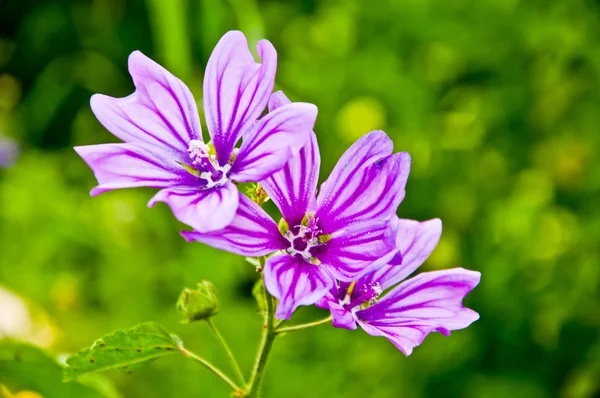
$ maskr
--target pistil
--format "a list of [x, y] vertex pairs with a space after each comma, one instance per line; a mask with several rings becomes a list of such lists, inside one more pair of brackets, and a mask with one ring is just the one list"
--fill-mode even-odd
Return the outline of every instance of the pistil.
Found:
[[[191, 140], [187, 151], [189, 155], [193, 165], [192, 169], [199, 171], [193, 174], [207, 182], [202, 188], [207, 189], [224, 185], [229, 181], [228, 174], [232, 167], [230, 163], [221, 166], [218, 162], [214, 147], [199, 140]], [[185, 168], [189, 171], [188, 167]]]

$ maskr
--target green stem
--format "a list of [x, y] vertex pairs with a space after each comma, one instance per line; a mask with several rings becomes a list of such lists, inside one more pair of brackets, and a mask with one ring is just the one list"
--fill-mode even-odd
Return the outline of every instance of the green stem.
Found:
[[[247, 388], [246, 397], [251, 398], [255, 398], [259, 396], [262, 382], [269, 355], [271, 351], [276, 336], [274, 324], [275, 320], [274, 313], [274, 302], [273, 297], [265, 290], [265, 294], [264, 296], [266, 312], [265, 317], [265, 322], [263, 326], [263, 332], [260, 346], [257, 358], [251, 378]], [[259, 259], [263, 267], [264, 265], [265, 259], [264, 257]]]
[[225, 375], [222, 371], [206, 360], [195, 354], [189, 351], [182, 346], [178, 348], [182, 354], [194, 360], [199, 363], [210, 371], [216, 375], [232, 388], [237, 395], [242, 391], [227, 375]]
[[274, 332], [277, 335], [306, 329], [318, 326], [324, 324], [328, 323], [332, 320], [332, 316], [328, 317], [317, 321], [293, 326], [276, 328]]
[[285, 322], [286, 324], [286, 320], [280, 320], [274, 325], [276, 326], [274, 326], [276, 330], [281, 327]]
[[209, 326], [225, 350], [231, 362], [239, 380], [241, 383], [241, 385], [245, 385], [246, 381], [243, 373], [233, 353], [224, 338], [219, 331], [214, 323], [211, 318], [207, 318], [206, 320]]

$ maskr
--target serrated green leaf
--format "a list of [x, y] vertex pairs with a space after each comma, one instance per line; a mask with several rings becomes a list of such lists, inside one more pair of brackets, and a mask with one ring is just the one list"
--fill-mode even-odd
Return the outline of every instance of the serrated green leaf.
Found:
[[110, 382], [106, 380], [86, 380], [87, 385], [77, 382], [66, 384], [61, 380], [63, 369], [59, 363], [40, 348], [26, 343], [5, 339], [0, 342], [0, 385], [5, 385], [8, 390], [14, 393], [21, 391], [33, 391], [46, 398], [114, 398], [118, 396]]
[[143, 323], [126, 330], [118, 330], [97, 340], [91, 347], [83, 350], [71, 356], [66, 360], [67, 366], [64, 371], [63, 380], [69, 381], [83, 374], [103, 371], [111, 369], [119, 369], [126, 372], [130, 372], [151, 362], [155, 359], [177, 351], [179, 347], [179, 341], [174, 339], [166, 330], [156, 323]]

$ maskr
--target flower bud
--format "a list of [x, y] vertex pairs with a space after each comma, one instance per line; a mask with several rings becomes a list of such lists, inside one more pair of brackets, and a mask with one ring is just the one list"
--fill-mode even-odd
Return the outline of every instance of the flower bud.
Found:
[[182, 323], [189, 323], [194, 321], [207, 319], [217, 314], [219, 309], [219, 303], [214, 285], [207, 281], [203, 281], [198, 284], [195, 290], [189, 289], [187, 288], [183, 290], [179, 297], [177, 304], [178, 311], [184, 315], [185, 319]]

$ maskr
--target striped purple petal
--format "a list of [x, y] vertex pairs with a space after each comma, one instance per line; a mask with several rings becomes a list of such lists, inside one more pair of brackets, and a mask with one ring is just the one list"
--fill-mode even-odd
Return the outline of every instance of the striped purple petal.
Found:
[[435, 331], [448, 335], [450, 331], [464, 328], [468, 326], [479, 318], [478, 313], [462, 306], [462, 299], [480, 282], [480, 273], [459, 268], [447, 270], [423, 273], [402, 283], [388, 293], [377, 303], [365, 309], [356, 312], [361, 327], [368, 333], [375, 336], [384, 336], [406, 355], [410, 355], [414, 347], [419, 345], [428, 334]]
[[268, 40], [261, 40], [256, 47], [263, 64], [256, 63], [248, 47], [248, 43], [243, 33], [236, 31], [230, 31], [221, 38], [210, 57], [205, 71], [203, 104], [209, 132], [216, 149], [219, 161], [222, 166], [227, 163], [236, 144], [245, 132], [259, 117], [266, 107], [274, 85], [274, 81], [277, 65], [277, 52]]
[[332, 323], [334, 327], [347, 329], [349, 330], [353, 330], [357, 329], [357, 321], [352, 313], [336, 302], [330, 301], [328, 304], [328, 309], [330, 310], [332, 317]]
[[[283, 169], [274, 173], [268, 178], [261, 181], [261, 185], [280, 210], [289, 225], [299, 225], [307, 212], [316, 208], [316, 195], [320, 164], [320, 155], [316, 135], [311, 131], [310, 136], [297, 156], [292, 157], [288, 160]], [[281, 91], [272, 95], [269, 107], [273, 110], [290, 102]]]
[[239, 206], [236, 214], [231, 223], [221, 230], [207, 233], [183, 231], [182, 234], [187, 241], [196, 241], [204, 243], [216, 248], [245, 256], [250, 256], [254, 257], [263, 256], [285, 248], [285, 241], [279, 231], [277, 226], [266, 212], [244, 195], [239, 194]]
[[350, 147], [338, 162], [329, 178], [322, 186], [317, 200], [319, 208], [316, 215], [319, 220], [319, 224], [325, 233], [332, 233], [352, 223], [380, 219], [386, 219], [394, 215], [398, 206], [404, 197], [406, 184], [410, 168], [410, 156], [404, 152], [391, 155], [392, 147], [391, 141], [383, 131], [376, 131], [367, 134]]
[[440, 238], [442, 230], [442, 224], [440, 219], [434, 219], [423, 222], [403, 219], [398, 219], [397, 246], [398, 252], [388, 264], [365, 276], [358, 281], [356, 285], [379, 283], [384, 290], [397, 284], [415, 271], [429, 256], [435, 248]]
[[354, 224], [333, 234], [330, 240], [323, 245], [313, 249], [313, 253], [329, 270], [336, 279], [342, 281], [351, 281], [372, 269], [385, 264], [393, 257], [397, 250], [396, 245], [397, 224], [395, 218], [390, 220], [365, 221], [359, 224]]
[[75, 151], [79, 154], [93, 171], [99, 184], [91, 191], [91, 195], [96, 195], [114, 189], [138, 187], [164, 188], [179, 183], [184, 183], [194, 178], [182, 168], [178, 167], [174, 161], [170, 160], [172, 167], [168, 167], [169, 162], [162, 158], [160, 154], [147, 148], [145, 144], [106, 144], [74, 147]]
[[150, 201], [148, 205], [150, 207], [154, 206], [157, 202], [164, 202], [168, 204], [177, 219], [199, 231], [204, 232], [220, 230], [228, 225], [234, 218], [238, 205], [238, 191], [236, 186], [232, 182], [228, 182], [222, 186], [209, 189], [201, 190], [199, 188], [178, 186], [163, 189], [156, 194]]
[[317, 108], [313, 104], [303, 103], [292, 103], [280, 107], [269, 113], [259, 120], [245, 136], [237, 157], [233, 165], [231, 173], [232, 178], [240, 182], [259, 181], [269, 176], [274, 172], [281, 169], [289, 159], [297, 155], [300, 150], [309, 139], [317, 116]]
[[276, 254], [268, 259], [263, 272], [265, 286], [269, 293], [278, 299], [278, 305], [276, 311], [276, 317], [285, 320], [289, 319], [296, 308], [301, 305], [310, 305], [321, 299], [326, 292], [333, 286], [334, 281], [332, 277], [323, 267], [308, 263], [300, 258], [293, 257], [286, 254]]
[[174, 157], [185, 156], [190, 141], [194, 139], [202, 140], [200, 123], [196, 104], [193, 96], [185, 84], [161, 66], [137, 50], [129, 56], [129, 70], [137, 90], [126, 98], [113, 98], [108, 96], [97, 94], [91, 97], [91, 107], [98, 120], [115, 136], [128, 143], [145, 143], [159, 151], [166, 151]]

